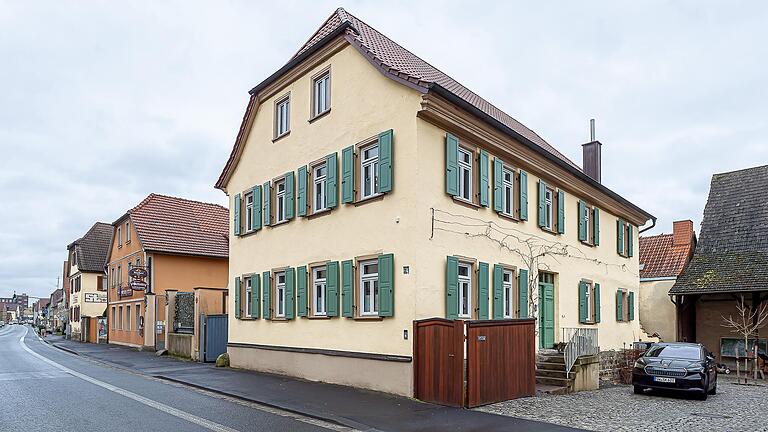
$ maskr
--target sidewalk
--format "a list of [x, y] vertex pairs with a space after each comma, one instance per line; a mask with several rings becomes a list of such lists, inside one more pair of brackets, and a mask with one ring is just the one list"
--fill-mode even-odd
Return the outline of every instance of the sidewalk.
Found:
[[139, 373], [243, 399], [362, 430], [393, 431], [430, 431], [434, 430], [471, 431], [505, 431], [528, 432], [551, 431], [556, 432], [577, 430], [552, 424], [424, 403], [413, 399], [343, 386], [301, 380], [288, 377], [228, 368], [217, 368], [212, 365], [155, 356], [154, 352], [142, 352], [129, 348], [113, 345], [98, 345], [69, 341], [59, 337], [49, 336], [46, 341], [57, 348]]

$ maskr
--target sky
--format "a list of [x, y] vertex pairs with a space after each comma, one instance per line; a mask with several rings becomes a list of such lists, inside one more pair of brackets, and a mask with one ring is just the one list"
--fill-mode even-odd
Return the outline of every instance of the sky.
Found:
[[673, 220], [692, 219], [698, 232], [712, 174], [768, 163], [768, 3], [760, 1], [538, 1], [470, 2], [448, 1], [285, 1], [277, 2], [233, 1], [43, 1], [29, 2], [0, 0], [0, 225], [0, 298], [15, 291], [46, 298], [56, 287], [66, 255], [66, 245], [83, 235], [97, 220], [111, 223], [152, 191], [227, 205], [226, 196], [213, 187], [234, 143], [248, 97], [248, 90], [281, 67], [339, 5], [526, 124], [576, 163], [581, 164], [581, 145], [589, 140], [589, 118], [596, 118], [597, 137], [603, 144], [602, 183], [659, 218], [651, 234], [671, 231]]

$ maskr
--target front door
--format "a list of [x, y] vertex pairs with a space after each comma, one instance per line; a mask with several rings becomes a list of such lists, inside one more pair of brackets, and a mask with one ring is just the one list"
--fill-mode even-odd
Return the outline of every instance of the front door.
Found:
[[552, 276], [548, 274], [540, 274], [539, 291], [539, 344], [540, 348], [552, 348], [554, 345], [554, 282], [549, 280]]

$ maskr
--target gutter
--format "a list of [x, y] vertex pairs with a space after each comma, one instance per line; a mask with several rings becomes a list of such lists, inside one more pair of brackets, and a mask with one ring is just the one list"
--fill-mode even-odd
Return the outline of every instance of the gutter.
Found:
[[652, 224], [648, 227], [641, 229], [638, 231], [638, 235], [655, 227], [657, 221], [656, 217], [652, 216], [651, 215]]

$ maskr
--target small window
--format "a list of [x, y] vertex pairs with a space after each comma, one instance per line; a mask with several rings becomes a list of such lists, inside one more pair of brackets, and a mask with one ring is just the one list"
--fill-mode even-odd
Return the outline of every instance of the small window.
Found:
[[313, 172], [312, 174], [313, 178], [312, 208], [313, 214], [326, 209], [326, 189], [327, 167], [325, 163], [317, 164], [312, 168]]
[[125, 225], [125, 230], [126, 244], [131, 242], [131, 234], [129, 222], [126, 222]]
[[599, 304], [597, 304], [597, 295], [595, 289], [595, 282], [585, 280], [581, 282], [585, 285], [584, 298], [584, 305], [585, 309], [584, 314], [587, 323], [597, 323], [597, 311], [599, 308]]
[[360, 180], [361, 186], [361, 198], [363, 199], [372, 196], [376, 194], [378, 178], [379, 146], [378, 148], [378, 142], [374, 144], [361, 149], [361, 176]]
[[117, 227], [117, 232], [118, 246], [119, 248], [122, 247], [123, 242], [122, 235], [121, 227]]
[[503, 197], [503, 214], [510, 216], [514, 216], [514, 171], [510, 168], [505, 166], [502, 173], [503, 181], [502, 185], [503, 189], [502, 191]]
[[554, 205], [554, 191], [549, 188], [545, 188], [545, 228], [553, 231]]
[[252, 192], [245, 194], [245, 211], [246, 231], [252, 231], [254, 226], [253, 215], [254, 197]]
[[458, 268], [458, 277], [459, 301], [458, 316], [461, 318], [471, 318], [472, 312], [472, 286], [471, 273], [472, 275], [471, 265], [463, 263], [459, 263]]
[[123, 307], [121, 306], [119, 306], [118, 311], [118, 320], [117, 322], [118, 326], [118, 330], [122, 330], [123, 328]]
[[275, 212], [275, 219], [276, 223], [282, 222], [287, 220], [286, 215], [286, 183], [284, 178], [275, 182], [275, 201], [276, 205]]
[[113, 306], [111, 310], [111, 325], [110, 327], [112, 331], [114, 331], [116, 327], [116, 307]]
[[360, 263], [360, 293], [359, 295], [360, 301], [359, 309], [362, 316], [378, 315], [379, 301], [378, 268], [378, 260], [372, 260], [366, 261]]
[[514, 301], [515, 297], [514, 284], [514, 272], [511, 270], [504, 269], [502, 273], [503, 302], [503, 314], [504, 318], [514, 318]]
[[459, 197], [464, 200], [468, 201], [472, 201], [472, 180], [473, 178], [472, 173], [473, 157], [470, 151], [463, 148], [459, 147], [458, 152], [459, 182]]
[[141, 318], [141, 308], [140, 304], [137, 303], [135, 306], [136, 322], [136, 329], [139, 333], [142, 329]]
[[286, 97], [278, 101], [275, 106], [275, 138], [278, 138], [286, 134], [290, 131], [290, 96], [286, 96]]
[[328, 71], [313, 80], [313, 99], [312, 116], [316, 117], [324, 113], [330, 109], [330, 71]]
[[117, 268], [117, 283], [118, 287], [121, 287], [122, 285], [122, 268], [123, 267], [119, 266]]
[[245, 316], [251, 318], [251, 308], [250, 306], [252, 302], [252, 277], [245, 277], [246, 292], [245, 299], [246, 300], [245, 305]]
[[286, 272], [279, 272], [275, 274], [275, 306], [274, 308], [276, 317], [281, 318], [285, 318], [285, 305], [286, 283]]
[[314, 316], [326, 316], [327, 313], [326, 308], [326, 266], [314, 268], [312, 272], [312, 304], [311, 308]]
[[126, 331], [130, 331], [131, 329], [131, 306], [129, 305], [127, 306], [126, 307], [126, 325], [125, 329]]
[[141, 264], [141, 259], [137, 257], [135, 263], [135, 264], [138, 268]]

